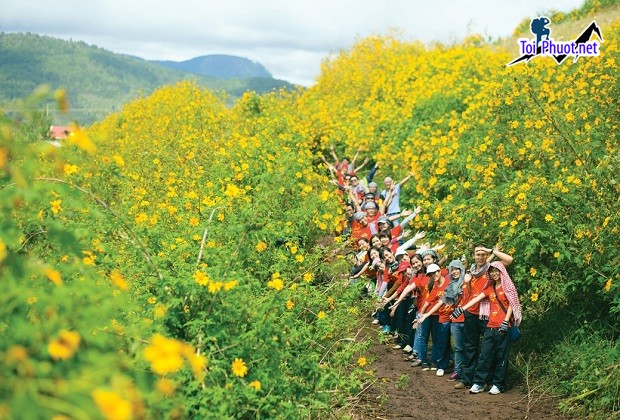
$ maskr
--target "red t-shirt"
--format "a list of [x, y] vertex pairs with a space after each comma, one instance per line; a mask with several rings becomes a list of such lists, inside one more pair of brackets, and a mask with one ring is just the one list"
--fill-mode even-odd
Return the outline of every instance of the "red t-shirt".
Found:
[[[469, 286], [464, 286], [464, 294], [467, 294], [467, 298], [464, 302], [468, 302], [472, 299], [481, 294], [487, 282], [488, 278], [486, 274], [484, 274], [478, 277], [472, 277]], [[469, 313], [476, 315], [480, 314], [479, 313], [479, 307], [480, 303], [479, 302], [467, 309]]]
[[429, 295], [430, 290], [429, 289], [429, 277], [422, 273], [420, 273], [415, 277], [415, 281], [417, 288], [417, 294], [416, 305], [418, 312], [419, 312], [426, 301]]
[[[444, 282], [440, 287], [439, 282], [435, 283], [432, 290], [431, 290], [427, 299], [428, 304], [427, 311], [431, 309], [438, 303], [445, 290], [449, 284], [449, 282], [444, 276]], [[430, 316], [441, 315], [441, 307], [439, 310]], [[441, 322], [449, 322], [449, 313], [447, 321], [439, 321]]]
[[496, 285], [494, 290], [493, 284], [491, 284], [485, 288], [482, 292], [485, 296], [487, 296], [490, 302], [490, 311], [489, 320], [487, 326], [490, 328], [499, 328], [505, 319], [506, 313], [501, 307], [498, 302], [499, 299], [507, 310], [510, 304], [506, 296], [500, 283]]
[[365, 238], [370, 240], [370, 238], [372, 235], [370, 228], [370, 226], [363, 226], [356, 220], [351, 223], [351, 237], [355, 243], [361, 238]]

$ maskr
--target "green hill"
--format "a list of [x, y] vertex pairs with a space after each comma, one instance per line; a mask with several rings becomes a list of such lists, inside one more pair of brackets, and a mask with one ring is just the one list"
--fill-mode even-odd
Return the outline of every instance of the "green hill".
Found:
[[119, 109], [130, 100], [151, 94], [157, 87], [183, 80], [194, 80], [199, 84], [215, 91], [225, 91], [229, 96], [229, 102], [234, 101], [246, 91], [250, 90], [262, 93], [283, 87], [292, 88], [292, 84], [285, 81], [269, 78], [224, 79], [189, 73], [135, 57], [114, 53], [82, 42], [61, 40], [29, 33], [6, 34], [0, 32], [0, 102], [4, 103], [13, 99], [28, 96], [38, 85], [47, 84], [54, 89], [62, 87], [67, 90], [70, 109], [66, 115], [56, 113], [50, 116], [55, 124], [77, 121], [83, 125], [88, 125]]

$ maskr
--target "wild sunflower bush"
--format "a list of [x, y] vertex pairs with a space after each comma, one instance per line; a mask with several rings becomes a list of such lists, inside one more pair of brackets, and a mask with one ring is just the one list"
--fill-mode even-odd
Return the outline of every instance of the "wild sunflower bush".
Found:
[[[403, 189], [403, 203], [424, 208], [411, 225], [427, 231], [430, 241], [445, 243], [450, 258], [468, 257], [475, 243], [497, 244], [516, 258], [510, 269], [525, 308], [524, 336], [515, 353], [539, 355], [548, 379], [561, 384], [562, 407], [570, 413], [618, 413], [617, 348], [620, 311], [618, 137], [618, 25], [603, 28], [602, 56], [557, 64], [540, 57], [527, 64], [505, 67], [515, 57], [475, 35], [458, 44], [426, 46], [387, 36], [373, 36], [326, 60], [316, 85], [306, 90], [260, 96], [248, 93], [230, 110], [221, 98], [191, 83], [165, 87], [86, 130], [77, 128], [63, 148], [21, 139], [35, 136], [31, 125], [4, 118], [0, 133], [1, 207], [0, 270], [3, 301], [0, 312], [2, 370], [0, 411], [5, 417], [28, 415], [77, 417], [320, 417], [339, 405], [368, 378], [362, 344], [356, 343], [356, 323], [364, 315], [355, 290], [337, 280], [347, 265], [335, 256], [331, 238], [341, 228], [344, 218], [338, 194], [329, 183], [318, 156], [333, 144], [340, 155], [353, 153], [359, 148], [381, 166], [377, 177], [416, 175]], [[599, 360], [600, 373], [585, 390], [587, 348], [574, 343], [589, 334], [606, 357]], [[562, 356], [568, 349], [575, 353], [570, 361]], [[563, 367], [579, 373], [568, 379]]]
[[313, 155], [291, 129], [287, 106], [295, 97], [248, 95], [229, 111], [218, 97], [190, 83], [161, 89], [151, 97], [137, 101], [86, 132], [78, 127], [62, 149], [43, 142], [16, 141], [21, 125], [5, 120], [2, 124], [2, 188], [1, 266], [3, 299], [0, 322], [4, 338], [0, 351], [3, 360], [0, 409], [4, 417], [139, 418], [180, 417], [222, 418], [244, 416], [266, 417], [317, 416], [342, 403], [347, 390], [357, 390], [368, 376], [356, 363], [364, 344], [355, 342], [358, 291], [341, 283], [342, 264], [325, 265], [326, 249], [318, 243], [341, 226], [341, 211], [334, 192], [312, 166]]

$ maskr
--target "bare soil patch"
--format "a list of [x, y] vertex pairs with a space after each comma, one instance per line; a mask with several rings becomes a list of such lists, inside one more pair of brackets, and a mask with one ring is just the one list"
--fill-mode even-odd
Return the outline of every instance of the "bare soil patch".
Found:
[[[469, 389], [454, 389], [455, 383], [448, 380], [451, 369], [446, 370], [446, 375], [438, 378], [435, 371], [424, 371], [419, 367], [411, 367], [409, 362], [405, 361], [406, 355], [400, 350], [392, 350], [393, 341], [388, 339], [381, 343], [379, 330], [371, 322], [370, 317], [361, 336], [373, 342], [368, 352], [368, 359], [375, 359], [370, 367], [374, 370], [376, 380], [368, 385], [361, 394], [351, 414], [354, 419], [494, 419], [560, 419], [564, 418], [556, 409], [557, 403], [552, 400], [529, 395], [524, 385], [509, 383], [507, 391], [498, 395], [491, 395], [486, 392], [474, 395], [469, 393]], [[509, 382], [512, 373], [509, 369]]]

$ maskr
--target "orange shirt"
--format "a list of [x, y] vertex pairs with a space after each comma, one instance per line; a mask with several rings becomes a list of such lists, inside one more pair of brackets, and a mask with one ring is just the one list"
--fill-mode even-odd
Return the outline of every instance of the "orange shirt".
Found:
[[507, 297], [504, 292], [500, 282], [495, 287], [495, 290], [492, 283], [481, 292], [490, 299], [490, 311], [489, 320], [487, 326], [490, 328], [499, 328], [504, 320], [506, 315], [506, 313], [501, 307], [498, 302], [499, 299], [507, 311], [510, 304]]

